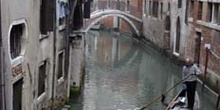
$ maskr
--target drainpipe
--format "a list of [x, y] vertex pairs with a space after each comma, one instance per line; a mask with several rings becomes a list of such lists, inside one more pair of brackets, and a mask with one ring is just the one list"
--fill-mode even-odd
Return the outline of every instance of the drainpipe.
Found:
[[54, 30], [53, 35], [54, 35], [53, 38], [53, 66], [52, 81], [52, 93], [51, 104], [52, 102], [51, 106], [51, 110], [53, 110], [54, 102], [54, 98], [55, 84], [55, 80], [56, 82], [55, 78], [57, 77], [55, 77], [56, 73], [55, 75], [56, 69], [56, 45], [57, 31], [57, 23], [58, 25], [57, 20], [57, 13], [56, 15], [57, 11], [57, 7], [58, 3], [57, 4], [58, 0], [53, 0], [54, 4], [53, 11], [53, 16], [52, 18], [54, 23], [53, 24], [53, 32]]

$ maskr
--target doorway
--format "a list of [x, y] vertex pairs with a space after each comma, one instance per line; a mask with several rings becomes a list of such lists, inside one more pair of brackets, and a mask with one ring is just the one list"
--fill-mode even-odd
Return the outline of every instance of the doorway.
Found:
[[200, 57], [201, 43], [201, 32], [196, 32], [195, 45], [195, 54], [194, 59], [195, 63], [199, 66], [200, 62]]

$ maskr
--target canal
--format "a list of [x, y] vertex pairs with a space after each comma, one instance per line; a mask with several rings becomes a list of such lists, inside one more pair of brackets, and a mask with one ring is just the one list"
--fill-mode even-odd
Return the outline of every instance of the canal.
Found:
[[[84, 82], [84, 86], [82, 105], [82, 110], [137, 110], [141, 107], [149, 102], [156, 97], [160, 96], [162, 93], [171, 87], [176, 83], [181, 80], [181, 68], [172, 63], [168, 58], [156, 50], [150, 45], [145, 45], [128, 35], [113, 32], [109, 30], [104, 30], [100, 31], [90, 31], [86, 37], [86, 70]], [[214, 110], [215, 102], [216, 98], [208, 91], [201, 92], [201, 88], [200, 84], [197, 88], [201, 102], [202, 110]], [[163, 110], [164, 106], [158, 101], [157, 101], [145, 110]], [[178, 86], [178, 87], [170, 91], [166, 96], [166, 100], [169, 101], [179, 90], [182, 86]]]

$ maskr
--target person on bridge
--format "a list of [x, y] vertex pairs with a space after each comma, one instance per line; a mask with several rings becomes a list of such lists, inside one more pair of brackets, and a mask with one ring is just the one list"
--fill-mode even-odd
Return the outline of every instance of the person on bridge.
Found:
[[187, 90], [187, 94], [188, 104], [187, 108], [189, 108], [189, 110], [193, 110], [195, 98], [196, 84], [197, 79], [197, 75], [200, 75], [201, 73], [200, 69], [198, 68], [196, 64], [194, 64], [192, 60], [190, 58], [186, 58], [185, 63], [184, 67], [183, 65], [182, 73], [182, 77], [183, 79], [186, 78], [183, 82], [186, 86]]

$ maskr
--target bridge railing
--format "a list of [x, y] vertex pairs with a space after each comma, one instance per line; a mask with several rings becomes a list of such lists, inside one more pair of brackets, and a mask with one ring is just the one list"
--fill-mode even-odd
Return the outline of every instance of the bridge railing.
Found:
[[92, 3], [91, 6], [91, 13], [94, 13], [92, 12], [103, 10], [101, 11], [108, 10], [117, 10], [129, 13], [130, 14], [141, 19], [142, 18], [142, 14], [140, 10], [138, 10], [138, 7], [134, 6], [129, 3], [124, 2], [120, 1], [115, 1], [110, 0], [106, 1], [97, 1]]

